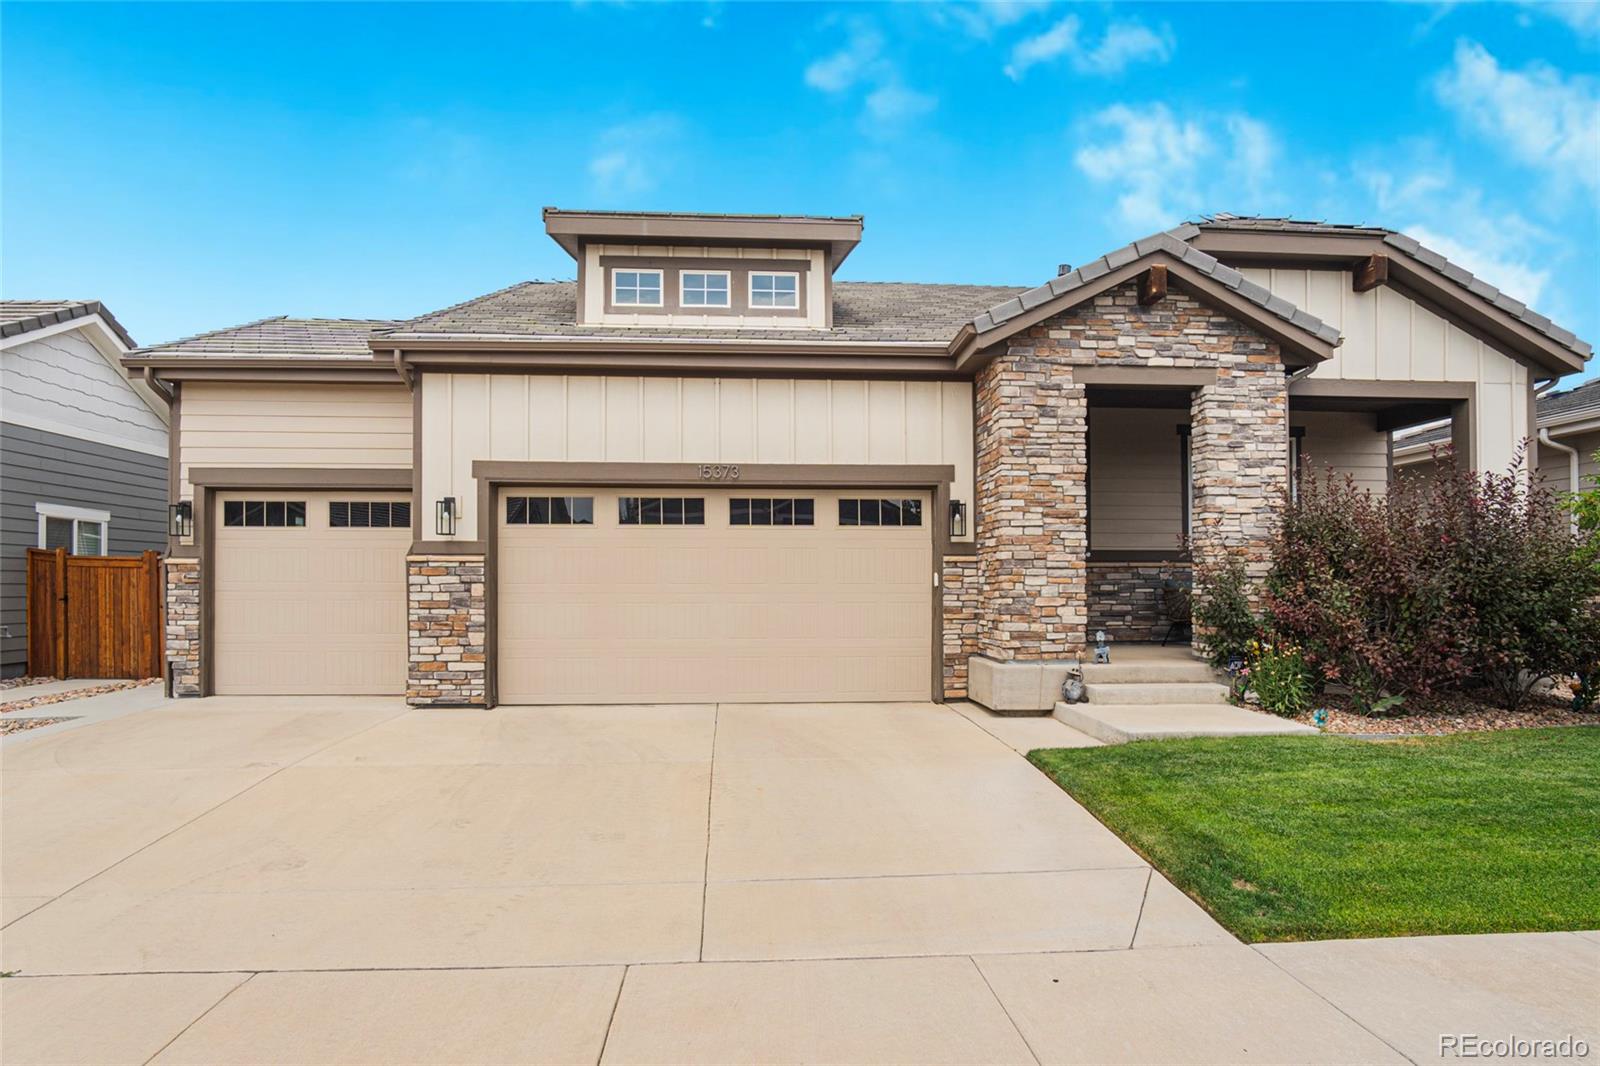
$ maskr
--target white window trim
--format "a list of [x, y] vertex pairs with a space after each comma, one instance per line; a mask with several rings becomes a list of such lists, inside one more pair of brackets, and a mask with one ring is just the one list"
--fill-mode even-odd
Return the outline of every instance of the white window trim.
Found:
[[[679, 270], [679, 310], [691, 313], [698, 308], [708, 308], [727, 309], [731, 307], [731, 272], [726, 270], [715, 270], [691, 269], [689, 270]], [[685, 298], [685, 278], [691, 274], [708, 277], [713, 276], [721, 276], [726, 282], [724, 289], [726, 300], [722, 305], [709, 303], [690, 305]]]
[[[800, 272], [763, 270], [749, 272], [747, 283], [748, 287], [747, 300], [750, 312], [755, 315], [767, 311], [788, 310], [798, 310], [800, 306]], [[757, 306], [754, 299], [755, 295], [754, 282], [757, 277], [789, 277], [795, 279], [795, 303], [791, 305], [771, 305]]]
[[78, 526], [80, 522], [101, 524], [100, 556], [109, 555], [110, 511], [36, 502], [35, 508], [37, 519], [37, 546], [42, 549], [46, 546], [47, 519], [53, 518], [73, 521], [72, 543], [74, 550], [78, 544]]
[[[646, 268], [619, 267], [611, 269], [611, 305], [618, 310], [634, 307], [664, 307], [665, 288], [664, 283], [664, 272], [660, 269]], [[659, 295], [656, 301], [652, 303], [637, 302], [623, 303], [617, 298], [618, 284], [618, 275], [623, 272], [632, 273], [639, 275], [654, 274], [657, 279], [656, 289]]]

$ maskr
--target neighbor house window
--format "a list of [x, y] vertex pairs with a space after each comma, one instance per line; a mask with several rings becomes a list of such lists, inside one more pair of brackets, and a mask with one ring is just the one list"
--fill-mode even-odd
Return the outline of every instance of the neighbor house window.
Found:
[[617, 306], [650, 306], [657, 307], [662, 305], [662, 272], [658, 270], [618, 270], [613, 272], [613, 284], [612, 303]]
[[510, 496], [506, 498], [506, 523], [512, 525], [592, 525], [594, 521], [593, 497]]
[[922, 522], [922, 501], [918, 499], [840, 499], [839, 504], [839, 526], [920, 526]]
[[329, 527], [334, 528], [409, 528], [411, 524], [411, 506], [409, 501], [331, 501], [329, 505]]
[[680, 274], [680, 304], [684, 307], [730, 307], [730, 274], [725, 272], [684, 272]]
[[306, 526], [306, 505], [304, 501], [263, 501], [236, 500], [223, 502], [223, 525], [229, 527], [300, 528]]
[[798, 273], [751, 272], [749, 279], [751, 308], [766, 308], [793, 309], [798, 308]]
[[625, 496], [619, 498], [619, 525], [705, 525], [705, 498], [658, 498]]
[[807, 498], [732, 498], [730, 502], [730, 526], [814, 526], [814, 500]]
[[108, 553], [109, 512], [61, 505], [39, 503], [35, 506], [38, 525], [37, 543], [40, 548], [49, 549], [65, 548], [69, 554], [86, 555], [104, 555]]

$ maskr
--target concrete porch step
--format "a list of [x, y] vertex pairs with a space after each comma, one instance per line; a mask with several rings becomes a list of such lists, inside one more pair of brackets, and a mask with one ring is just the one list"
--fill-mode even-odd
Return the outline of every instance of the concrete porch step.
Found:
[[1085, 688], [1086, 701], [1091, 704], [1122, 705], [1194, 705], [1227, 704], [1228, 688], [1214, 681], [1207, 680], [1192, 682], [1121, 683], [1086, 683]]
[[1318, 735], [1318, 729], [1295, 722], [1227, 704], [1114, 705], [1057, 703], [1052, 715], [1060, 721], [1107, 744], [1118, 744], [1135, 740], [1266, 735]]
[[1085, 663], [1082, 669], [1085, 684], [1140, 684], [1181, 682], [1212, 683], [1217, 682], [1217, 676], [1206, 663], [1196, 660], [1153, 660], [1118, 662], [1114, 656], [1111, 664]]

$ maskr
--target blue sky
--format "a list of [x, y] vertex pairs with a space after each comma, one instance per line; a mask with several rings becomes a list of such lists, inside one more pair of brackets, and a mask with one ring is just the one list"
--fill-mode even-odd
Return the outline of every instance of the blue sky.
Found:
[[528, 278], [571, 278], [573, 262], [542, 234], [540, 206], [864, 214], [866, 239], [841, 272], [845, 278], [1032, 284], [1135, 238], [1205, 212], [1267, 213], [1383, 224], [1410, 232], [1595, 342], [1600, 330], [1600, 5], [1522, 4], [671, 4], [594, 2], [568, 5], [0, 5], [0, 293], [13, 298], [101, 298], [143, 344], [275, 314], [406, 318]]

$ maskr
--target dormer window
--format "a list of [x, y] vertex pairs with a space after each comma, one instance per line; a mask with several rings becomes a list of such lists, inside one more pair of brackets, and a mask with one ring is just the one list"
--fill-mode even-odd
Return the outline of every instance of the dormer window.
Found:
[[658, 270], [618, 270], [613, 273], [612, 303], [616, 306], [639, 306], [662, 307], [662, 272]]
[[712, 307], [725, 308], [730, 306], [730, 273], [726, 271], [703, 271], [689, 272], [680, 273], [680, 304], [684, 307]]
[[751, 272], [749, 277], [751, 309], [766, 308], [794, 309], [799, 307], [798, 288], [798, 274], [790, 272]]

